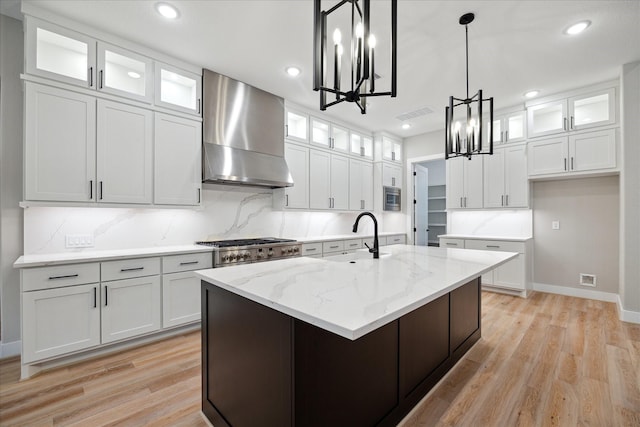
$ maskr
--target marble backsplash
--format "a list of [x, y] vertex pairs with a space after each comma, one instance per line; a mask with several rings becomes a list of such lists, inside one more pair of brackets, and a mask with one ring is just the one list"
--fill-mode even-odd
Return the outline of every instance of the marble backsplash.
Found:
[[[29, 207], [24, 210], [24, 254], [36, 254], [136, 248], [188, 244], [199, 240], [256, 237], [277, 237], [301, 239], [305, 237], [350, 234], [357, 212], [299, 212], [273, 209], [272, 190], [251, 187], [213, 186], [206, 185], [203, 189], [203, 206], [192, 209], [138, 208], [115, 208]], [[379, 223], [380, 231], [405, 232], [405, 215], [376, 213]], [[91, 234], [94, 239], [94, 248], [69, 249], [64, 246], [68, 234]], [[358, 235], [373, 234], [372, 221], [361, 221]]]
[[510, 237], [517, 237], [524, 238], [533, 236], [532, 221], [532, 212], [530, 209], [510, 210], [499, 210], [456, 210], [448, 212], [448, 223], [447, 234], [453, 234], [479, 236]]

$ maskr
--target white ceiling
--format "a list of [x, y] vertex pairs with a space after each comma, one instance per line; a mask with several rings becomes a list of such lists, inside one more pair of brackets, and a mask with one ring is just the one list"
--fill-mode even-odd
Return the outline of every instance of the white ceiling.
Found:
[[[420, 1], [398, 0], [398, 96], [374, 98], [367, 114], [362, 116], [355, 105], [344, 103], [320, 113], [318, 94], [312, 90], [312, 34], [313, 2], [309, 0], [272, 1], [220, 0], [167, 0], [180, 10], [180, 19], [169, 22], [154, 11], [155, 0], [120, 1], [116, 0], [28, 0], [39, 7], [152, 48], [191, 63], [234, 77], [316, 111], [318, 115], [341, 120], [372, 131], [384, 130], [405, 137], [443, 128], [444, 107], [450, 95], [465, 96], [464, 59], [464, 28], [458, 24], [458, 17], [467, 12], [474, 12], [477, 18], [469, 27], [470, 59], [470, 92], [483, 89], [486, 96], [494, 96], [495, 110], [524, 103], [523, 93], [530, 89], [539, 89], [542, 96], [618, 77], [622, 64], [640, 60], [640, 0], [624, 1]], [[428, 106], [434, 113], [411, 120], [412, 128], [407, 131], [401, 129], [396, 116]], [[593, 23], [583, 34], [571, 37], [562, 33], [570, 25], [586, 18]], [[283, 73], [288, 64], [302, 68], [302, 74], [295, 80]], [[337, 2], [324, 0], [323, 9]], [[373, 19], [378, 1], [374, 0], [372, 10]], [[383, 87], [385, 78], [375, 83]]]

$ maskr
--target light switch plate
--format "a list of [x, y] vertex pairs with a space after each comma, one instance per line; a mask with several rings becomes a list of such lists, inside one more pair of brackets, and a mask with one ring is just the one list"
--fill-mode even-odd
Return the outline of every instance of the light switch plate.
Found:
[[80, 248], [93, 247], [94, 245], [93, 235], [89, 234], [73, 234], [69, 235], [66, 235], [66, 248]]
[[558, 221], [552, 221], [552, 229], [555, 230], [559, 230], [560, 228], [560, 222]]

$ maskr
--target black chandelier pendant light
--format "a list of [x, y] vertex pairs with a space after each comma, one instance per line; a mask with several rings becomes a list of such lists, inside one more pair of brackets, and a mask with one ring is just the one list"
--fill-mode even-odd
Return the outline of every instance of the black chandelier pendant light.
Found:
[[[493, 155], [493, 98], [483, 98], [483, 91], [479, 90], [475, 95], [469, 97], [469, 83], [468, 26], [474, 19], [474, 13], [467, 13], [460, 17], [459, 24], [465, 26], [466, 64], [466, 99], [461, 99], [453, 96], [449, 96], [449, 104], [445, 109], [445, 159], [457, 157], [466, 157], [471, 160], [472, 155], [483, 154]], [[489, 120], [485, 122], [486, 112], [483, 107], [483, 103], [488, 103], [489, 113]], [[462, 120], [454, 120], [455, 112], [462, 110]], [[487, 143], [483, 145], [485, 132], [484, 127], [488, 124], [489, 128], [486, 134]]]
[[[324, 111], [329, 107], [346, 101], [355, 103], [359, 108], [362, 114], [366, 114], [366, 97], [387, 96], [396, 97], [397, 31], [397, 0], [390, 0], [391, 4], [391, 86], [390, 91], [382, 92], [375, 92], [375, 61], [376, 39], [371, 32], [370, 23], [370, 0], [342, 0], [326, 11], [321, 10], [321, 0], [314, 0], [314, 40], [313, 55], [314, 59], [313, 74], [313, 89], [320, 92], [320, 110]], [[333, 52], [329, 54], [333, 57], [333, 86], [328, 86], [326, 73], [328, 53], [327, 34], [327, 21], [329, 16], [343, 6], [351, 8], [351, 19], [350, 74], [350, 86], [345, 89], [341, 82], [343, 76], [342, 67], [342, 57], [346, 51], [342, 45], [342, 34], [338, 28], [333, 32]], [[327, 102], [327, 93], [336, 95], [334, 100]]]

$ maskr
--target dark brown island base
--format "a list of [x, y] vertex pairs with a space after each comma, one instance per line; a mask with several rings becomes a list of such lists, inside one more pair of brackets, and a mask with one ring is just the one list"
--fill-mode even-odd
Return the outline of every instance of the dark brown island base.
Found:
[[402, 420], [429, 390], [441, 379], [481, 336], [480, 279], [476, 278], [433, 301], [355, 340], [345, 338], [203, 281], [202, 290], [202, 411], [215, 427], [286, 427], [393, 426]]

